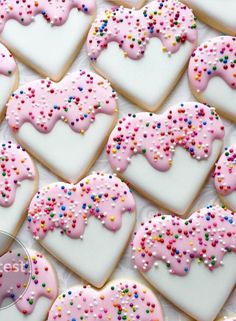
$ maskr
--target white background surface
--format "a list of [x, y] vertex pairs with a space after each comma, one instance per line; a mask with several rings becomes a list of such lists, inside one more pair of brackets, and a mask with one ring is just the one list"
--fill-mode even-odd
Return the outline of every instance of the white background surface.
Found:
[[[141, 275], [133, 270], [132, 266], [130, 248], [129, 247], [110, 279], [121, 278], [132, 278], [140, 281], [145, 282]], [[182, 101], [187, 101], [194, 100], [189, 88], [186, 73], [178, 85], [164, 105], [160, 112], [166, 108]], [[55, 260], [51, 258], [57, 270], [60, 284], [60, 291], [64, 290], [72, 285], [81, 284], [81, 280]], [[196, 201], [192, 210], [203, 207], [210, 203], [220, 202], [215, 193], [213, 185], [213, 180], [210, 178]], [[138, 223], [152, 217], [159, 210], [146, 200], [134, 193], [135, 200], [136, 198]], [[189, 318], [168, 302], [160, 295], [156, 291], [157, 295], [160, 300], [164, 311], [166, 321], [182, 321], [189, 320]], [[22, 227], [18, 235], [19, 238], [27, 247], [39, 249], [44, 252], [32, 238], [26, 227], [26, 222]], [[24, 65], [19, 62], [20, 80], [20, 85], [41, 77], [29, 69]], [[198, 28], [199, 31], [198, 44], [210, 38], [221, 34], [199, 22], [198, 21]], [[91, 69], [89, 63], [86, 53], [85, 46], [70, 69], [70, 71], [75, 71], [81, 68]], [[225, 146], [236, 142], [236, 125], [223, 119], [226, 130], [225, 142]], [[228, 300], [220, 315], [224, 316], [236, 314], [236, 288]], [[41, 165], [37, 163], [40, 175], [40, 187], [58, 180], [58, 179], [49, 172]], [[129, 112], [138, 112], [141, 110], [130, 103], [119, 94], [119, 99], [120, 117]], [[91, 171], [98, 171], [111, 172], [104, 151]], [[0, 125], [0, 141], [14, 140], [9, 130], [5, 121]], [[100, 0], [98, 4], [98, 12], [110, 5], [103, 0]]]

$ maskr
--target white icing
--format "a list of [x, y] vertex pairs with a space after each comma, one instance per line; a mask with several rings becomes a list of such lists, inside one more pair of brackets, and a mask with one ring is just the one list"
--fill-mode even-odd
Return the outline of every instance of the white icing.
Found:
[[10, 76], [0, 75], [0, 120], [4, 117], [5, 107], [6, 104], [11, 94], [14, 90], [18, 81], [18, 71], [16, 71]]
[[[222, 0], [184, 0], [182, 1], [191, 7], [214, 20], [218, 23], [230, 30], [236, 35], [236, 1], [234, 0], [226, 0], [228, 1]], [[204, 19], [206, 23], [209, 23], [209, 21]]]
[[232, 211], [236, 212], [236, 191], [235, 191], [231, 193], [230, 194], [225, 196], [221, 195], [220, 196], [221, 200], [225, 203], [225, 205], [231, 209]]
[[[16, 235], [18, 229], [23, 222], [26, 215], [27, 206], [28, 206], [36, 191], [38, 187], [36, 180], [24, 180], [18, 187], [16, 191], [16, 197], [14, 203], [9, 207], [4, 207], [0, 206], [0, 230], [8, 233], [14, 236]], [[2, 242], [0, 246], [0, 256], [4, 252], [6, 248], [9, 244], [7, 244]], [[1, 319], [1, 313], [0, 315], [0, 321]]]
[[207, 87], [204, 91], [200, 93], [202, 100], [206, 102], [210, 105], [216, 107], [217, 111], [217, 112], [221, 112], [232, 118], [236, 121], [236, 90], [231, 88], [222, 78], [218, 77], [213, 77], [208, 83]]
[[104, 227], [99, 220], [93, 217], [90, 217], [84, 233], [83, 239], [73, 239], [61, 234], [59, 229], [57, 229], [52, 232], [48, 232], [45, 238], [40, 243], [52, 254], [60, 261], [85, 280], [96, 287], [102, 287], [116, 266], [126, 246], [133, 229], [135, 222], [135, 213], [124, 213], [122, 216], [122, 225], [120, 229], [114, 232]]
[[[44, 297], [40, 297], [36, 304], [34, 309], [32, 313], [28, 315], [25, 315], [19, 312], [19, 311], [15, 305], [8, 306], [7, 308], [1, 309], [0, 310], [0, 320], [19, 321], [45, 321], [47, 316], [47, 314], [53, 302], [53, 300], [49, 300], [48, 298]], [[9, 301], [9, 305], [12, 301], [9, 299], [5, 299], [3, 302], [5, 307]]]
[[61, 121], [57, 122], [51, 132], [47, 133], [42, 133], [35, 129], [30, 123], [26, 123], [22, 126], [17, 134], [17, 138], [21, 143], [27, 149], [53, 171], [53, 172], [67, 181], [75, 183], [81, 178], [90, 167], [92, 162], [97, 156], [99, 150], [105, 142], [106, 138], [113, 126], [114, 116], [103, 114], [98, 114], [93, 125], [92, 123], [84, 135], [73, 131], [68, 125]]
[[85, 37], [93, 17], [77, 10], [76, 8], [71, 11], [67, 21], [62, 26], [53, 26], [45, 21], [42, 15], [37, 15], [34, 22], [27, 26], [21, 24], [15, 20], [10, 20], [6, 23], [3, 31], [0, 36], [1, 39], [13, 53], [20, 57], [23, 61], [44, 75], [56, 80], [62, 77], [64, 73], [69, 66], [71, 61], [77, 53], [80, 44], [81, 44]]
[[224, 266], [211, 271], [203, 264], [198, 264], [196, 260], [191, 264], [191, 268], [186, 276], [171, 275], [168, 271], [168, 269], [164, 263], [159, 261], [157, 267], [153, 266], [150, 271], [143, 273], [144, 277], [169, 300], [196, 320], [201, 321], [213, 321], [221, 309], [235, 285], [236, 281], [236, 255], [232, 253], [224, 257]]
[[150, 111], [155, 111], [161, 104], [166, 97], [170, 92], [173, 86], [180, 76], [185, 67], [193, 49], [193, 44], [187, 42], [181, 46], [179, 50], [170, 56], [162, 51], [163, 46], [160, 40], [156, 38], [152, 38], [147, 46], [144, 57], [138, 60], [135, 60], [124, 56], [123, 50], [119, 48], [117, 43], [113, 42], [108, 44], [108, 48], [102, 51], [97, 60], [95, 67], [107, 78], [113, 83], [113, 85], [123, 92], [132, 100], [142, 107], [144, 107]]
[[186, 213], [199, 192], [216, 161], [221, 151], [222, 145], [221, 141], [217, 140], [213, 142], [213, 147], [212, 152], [208, 159], [199, 161], [191, 157], [187, 151], [180, 147], [177, 147], [174, 155], [173, 156], [173, 162], [171, 168], [167, 171], [164, 172], [155, 170], [143, 155], [136, 155], [131, 158], [131, 161], [127, 168], [122, 174], [122, 176], [141, 192], [154, 202], [163, 206], [167, 209], [177, 214], [182, 215]]

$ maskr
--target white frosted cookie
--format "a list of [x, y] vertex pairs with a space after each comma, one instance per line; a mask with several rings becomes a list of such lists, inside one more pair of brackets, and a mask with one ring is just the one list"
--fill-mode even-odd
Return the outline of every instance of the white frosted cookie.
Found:
[[234, 145], [225, 148], [223, 153], [216, 164], [214, 173], [214, 177], [215, 187], [218, 194], [224, 204], [236, 213], [236, 145]]
[[195, 47], [197, 40], [197, 34], [195, 18], [191, 10], [179, 1], [175, 0], [154, 0], [139, 10], [129, 9], [123, 7], [108, 9], [103, 13], [97, 17], [91, 28], [87, 38], [87, 47], [88, 55], [93, 66], [96, 70], [110, 80], [116, 88], [133, 102], [142, 107], [150, 111], [155, 111], [168, 96], [181, 76]]
[[0, 10], [0, 40], [7, 45], [13, 53], [29, 66], [41, 74], [47, 76], [56, 81], [61, 79], [77, 55], [83, 43], [90, 25], [94, 18], [96, 13], [96, 7], [95, 0], [59, 0], [61, 1], [40, 0], [36, 1], [32, 0], [19, 1], [9, 0], [1, 3]]
[[236, 36], [236, 4], [235, 0], [204, 0], [183, 0], [183, 4], [184, 3], [193, 9], [197, 17], [203, 21], [203, 22], [220, 31], [230, 35]]
[[197, 102], [186, 102], [170, 107], [167, 111], [160, 115], [152, 113], [145, 113], [129, 114], [120, 119], [117, 125], [112, 132], [109, 138], [107, 146], [107, 154], [108, 160], [113, 170], [120, 176], [126, 179], [133, 187], [147, 198], [155, 203], [168, 209], [179, 215], [184, 215], [188, 210], [201, 189], [221, 151], [224, 134], [224, 127], [222, 122], [215, 110]]
[[200, 45], [193, 53], [189, 63], [188, 73], [190, 86], [195, 97], [202, 102], [216, 107], [217, 111], [218, 112], [228, 118], [236, 122], [236, 109], [235, 105], [236, 95], [236, 38], [228, 36], [219, 36], [209, 40]]
[[[38, 178], [37, 171], [32, 160], [26, 151], [21, 147], [10, 142], [0, 143], [0, 231], [6, 232], [14, 236], [15, 236], [18, 230], [25, 219], [27, 208], [38, 187]], [[0, 244], [0, 255], [9, 244]]]
[[135, 266], [149, 282], [169, 300], [196, 320], [201, 321], [213, 321], [221, 309], [235, 285], [236, 281], [236, 232], [235, 213], [217, 205], [215, 206], [208, 206], [192, 214], [188, 219], [184, 220], [176, 216], [158, 214], [148, 221], [141, 224], [135, 235], [132, 245], [133, 249], [133, 258]]
[[157, 298], [149, 288], [135, 281], [129, 280], [116, 280], [112, 281], [99, 291], [92, 288], [88, 285], [80, 286], [75, 286], [61, 293], [54, 303], [48, 315], [48, 321], [60, 320], [61, 321], [77, 321], [85, 319], [88, 321], [93, 321], [94, 319], [119, 321], [122, 320], [164, 321], [164, 318], [160, 304]]
[[132, 232], [135, 222], [135, 204], [134, 199], [127, 185], [115, 176], [106, 174], [94, 174], [85, 178], [76, 185], [72, 185], [59, 182], [43, 187], [35, 196], [31, 203], [28, 216], [29, 228], [34, 238], [53, 255], [60, 261], [91, 284], [97, 287], [102, 287], [116, 266], [120, 257], [124, 250]]
[[8, 100], [11, 94], [16, 88], [18, 84], [18, 71], [16, 63], [14, 58], [12, 55], [4, 45], [0, 44], [0, 121], [4, 118], [5, 114], [5, 107]]
[[67, 181], [75, 183], [86, 174], [100, 153], [107, 140], [111, 130], [115, 125], [118, 113], [117, 104], [117, 95], [106, 80], [91, 72], [85, 71], [80, 71], [67, 75], [60, 83], [55, 83], [50, 80], [41, 79], [26, 84], [22, 86], [13, 94], [11, 99], [8, 104], [7, 115], [8, 123], [18, 141], [46, 166], [57, 175]]
[[[11, 282], [8, 278], [7, 272], [1, 275], [1, 283], [0, 296], [1, 302], [10, 303], [0, 310], [0, 320], [19, 321], [45, 321], [49, 310], [51, 306], [58, 294], [57, 276], [51, 264], [44, 255], [32, 250], [27, 250], [29, 257], [19, 257], [19, 253], [15, 251], [7, 253], [8, 257], [5, 261], [9, 264], [14, 264], [17, 269], [21, 268], [26, 275], [25, 277], [22, 277], [20, 272], [16, 272], [18, 277], [21, 277]], [[23, 291], [21, 295], [17, 295], [17, 291], [21, 291], [21, 288], [26, 286], [23, 282], [27, 277], [27, 283], [28, 283], [25, 291]], [[14, 303], [11, 301], [18, 297]], [[11, 284], [11, 288], [7, 287]], [[4, 259], [2, 256], [1, 261]]]

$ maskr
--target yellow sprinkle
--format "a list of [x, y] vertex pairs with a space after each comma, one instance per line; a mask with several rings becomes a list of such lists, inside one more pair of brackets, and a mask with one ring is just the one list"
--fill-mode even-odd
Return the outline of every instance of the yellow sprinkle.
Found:
[[115, 217], [114, 216], [110, 216], [110, 221], [114, 222], [115, 221]]

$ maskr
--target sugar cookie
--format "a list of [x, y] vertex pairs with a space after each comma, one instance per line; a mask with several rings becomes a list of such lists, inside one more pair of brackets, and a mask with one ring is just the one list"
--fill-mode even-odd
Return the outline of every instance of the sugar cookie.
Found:
[[21, 1], [9, 0], [1, 3], [0, 8], [0, 38], [2, 42], [6, 44], [8, 48], [24, 62], [42, 75], [47, 76], [56, 81], [61, 79], [77, 55], [83, 42], [91, 23], [95, 17], [96, 11], [95, 0], [61, 0], [57, 1], [43, 0], [29, 0]]
[[15, 134], [18, 141], [46, 166], [50, 168], [55, 174], [67, 181], [75, 183], [82, 177], [83, 177], [93, 164], [106, 142], [110, 132], [115, 125], [117, 117], [118, 111], [116, 102], [117, 98], [116, 94], [107, 81], [92, 72], [80, 71], [68, 75], [60, 83], [54, 83], [49, 80], [37, 80], [22, 86], [12, 95], [12, 99], [8, 102], [7, 116], [8, 124]]
[[236, 38], [228, 36], [220, 36], [211, 39], [199, 46], [194, 52], [190, 60], [188, 71], [190, 86], [195, 97], [200, 101], [216, 107], [217, 111], [226, 117], [236, 121], [236, 110], [235, 106], [236, 94]]
[[154, 0], [138, 11], [121, 7], [117, 8], [108, 9], [96, 19], [91, 28], [87, 40], [87, 49], [89, 57], [94, 68], [100, 73], [109, 79], [118, 90], [136, 104], [150, 111], [156, 110], [162, 103], [170, 93], [182, 74], [195, 46], [197, 39], [197, 34], [195, 18], [191, 10], [179, 1], [175, 0]]
[[196, 320], [201, 321], [213, 321], [219, 312], [235, 285], [236, 279], [236, 234], [235, 213], [217, 205], [215, 206], [209, 206], [193, 213], [188, 219], [184, 220], [176, 216], [158, 214], [152, 219], [141, 225], [134, 238], [133, 245], [133, 257], [135, 266], [150, 283], [172, 302]]
[[132, 195], [127, 185], [115, 176], [106, 174], [94, 174], [85, 178], [76, 185], [71, 185], [64, 183], [56, 183], [43, 187], [35, 196], [30, 205], [28, 218], [29, 228], [33, 236], [53, 255], [85, 280], [97, 287], [102, 287], [114, 269], [128, 241], [133, 229], [135, 221], [135, 203]]
[[128, 181], [141, 193], [154, 202], [176, 213], [181, 215], [185, 214], [202, 187], [220, 153], [224, 136], [224, 129], [223, 124], [215, 110], [199, 103], [193, 102], [186, 102], [173, 106], [161, 115], [146, 113], [129, 114], [118, 121], [117, 125], [110, 135], [107, 146], [107, 154], [108, 160], [113, 170]]
[[216, 163], [214, 175], [215, 187], [219, 196], [222, 200], [223, 203], [236, 212], [236, 155], [236, 145], [232, 145], [231, 147], [225, 148], [223, 153], [217, 163]]

